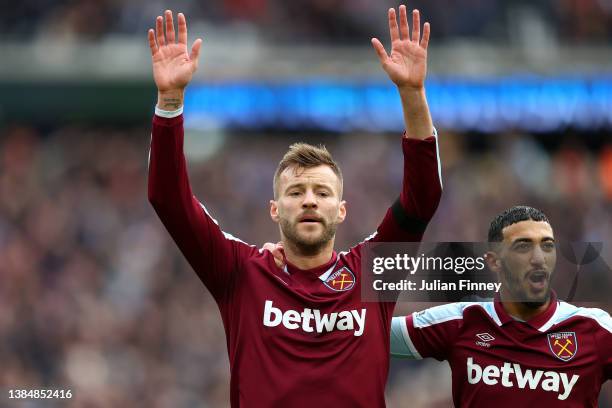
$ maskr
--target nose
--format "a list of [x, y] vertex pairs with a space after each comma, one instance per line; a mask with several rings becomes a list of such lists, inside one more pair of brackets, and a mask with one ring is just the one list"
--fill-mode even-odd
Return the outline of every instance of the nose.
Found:
[[533, 266], [540, 267], [544, 265], [545, 263], [545, 257], [544, 253], [540, 247], [536, 245], [533, 250], [531, 259], [530, 261]]
[[314, 194], [314, 192], [309, 190], [305, 193], [303, 202], [302, 203], [302, 208], [305, 209], [316, 209], [317, 205], [316, 194]]

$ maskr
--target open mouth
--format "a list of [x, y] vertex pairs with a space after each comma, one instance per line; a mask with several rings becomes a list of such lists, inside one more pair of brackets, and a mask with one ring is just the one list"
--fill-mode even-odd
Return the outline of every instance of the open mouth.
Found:
[[528, 281], [531, 287], [536, 290], [541, 290], [545, 289], [548, 283], [548, 274], [543, 271], [534, 271], [528, 275]]

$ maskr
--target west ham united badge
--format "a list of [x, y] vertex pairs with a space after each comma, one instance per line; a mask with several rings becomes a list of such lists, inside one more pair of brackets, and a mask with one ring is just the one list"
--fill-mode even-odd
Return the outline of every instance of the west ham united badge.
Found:
[[578, 348], [576, 332], [557, 332], [555, 333], [549, 333], [547, 336], [549, 347], [554, 356], [563, 361], [569, 361], [576, 355]]
[[355, 276], [347, 267], [343, 267], [337, 271], [333, 272], [323, 283], [329, 288], [335, 291], [347, 291], [353, 288], [355, 284]]

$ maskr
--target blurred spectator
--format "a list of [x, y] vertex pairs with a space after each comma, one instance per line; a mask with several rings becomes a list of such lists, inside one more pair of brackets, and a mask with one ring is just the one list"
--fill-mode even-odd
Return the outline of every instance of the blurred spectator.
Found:
[[612, 145], [608, 145], [605, 149], [603, 149], [600, 155], [599, 162], [599, 178], [601, 183], [601, 187], [606, 199], [610, 203], [612, 203]]
[[604, 44], [608, 44], [612, 35], [612, 2], [608, 0], [553, 0], [556, 25], [559, 35], [571, 43], [591, 43], [596, 42]]
[[[387, 7], [397, 7], [396, 3], [388, 1], [346, 0], [287, 1], [275, 0], [221, 0], [202, 2], [183, 0], [173, 2], [134, 0], [25, 0], [12, 4], [9, 12], [2, 13], [0, 20], [0, 36], [17, 40], [29, 39], [39, 35], [45, 38], [76, 38], [86, 40], [96, 40], [111, 34], [124, 34], [143, 35], [165, 8], [171, 7], [186, 14], [194, 27], [199, 22], [209, 25], [226, 25], [236, 22], [248, 22], [263, 36], [276, 43], [304, 43], [323, 42], [333, 39], [334, 43], [367, 44], [372, 36], [387, 38], [384, 23]], [[467, 0], [460, 2], [445, 0], [435, 1], [415, 0], [407, 5], [411, 8], [419, 8], [426, 20], [432, 22], [432, 32], [437, 44], [464, 38], [507, 42], [517, 37], [519, 9], [527, 10], [538, 24], [552, 27], [560, 43], [609, 43], [612, 35], [612, 6], [609, 0], [540, 0], [536, 1], [514, 0]]]

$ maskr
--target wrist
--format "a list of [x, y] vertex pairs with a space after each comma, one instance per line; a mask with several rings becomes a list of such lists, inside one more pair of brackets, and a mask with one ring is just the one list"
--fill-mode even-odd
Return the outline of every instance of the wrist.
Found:
[[172, 111], [180, 109], [183, 105], [184, 101], [184, 89], [177, 89], [179, 90], [158, 91], [158, 97], [157, 108], [167, 111]]
[[403, 85], [402, 86], [398, 86], [398, 90], [401, 96], [406, 97], [412, 98], [417, 97], [421, 97], [425, 95], [425, 89], [424, 85], [419, 86], [415, 87], [411, 86]]

